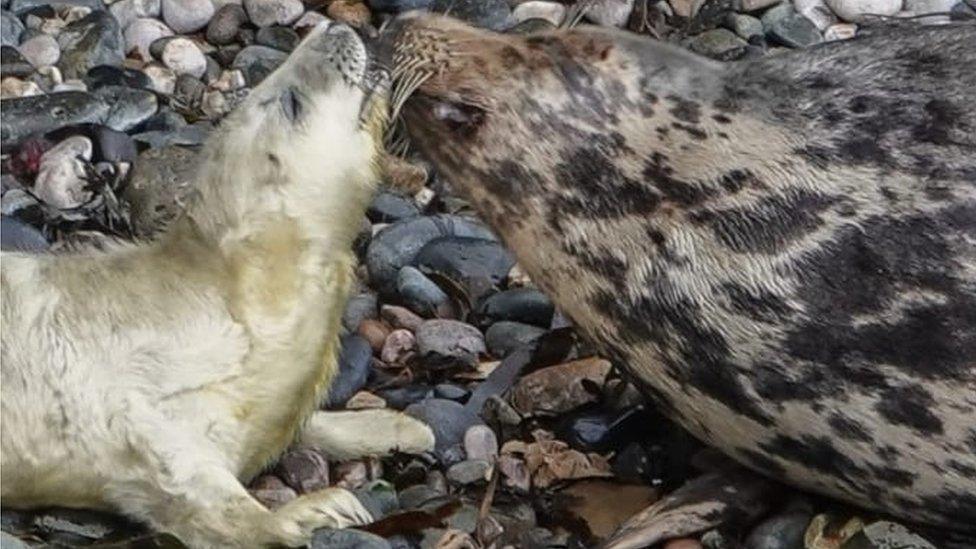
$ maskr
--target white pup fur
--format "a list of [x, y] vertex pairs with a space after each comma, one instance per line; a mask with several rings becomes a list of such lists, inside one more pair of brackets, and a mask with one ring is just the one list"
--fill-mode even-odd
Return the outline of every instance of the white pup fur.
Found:
[[424, 451], [434, 444], [430, 429], [416, 420], [382, 410], [363, 416], [315, 412], [336, 371], [339, 320], [352, 280], [350, 247], [373, 189], [385, 104], [385, 87], [367, 100], [366, 53], [361, 41], [347, 27], [322, 25], [225, 120], [205, 148], [197, 196], [159, 241], [68, 255], [2, 255], [2, 504], [17, 507], [54, 505], [118, 510], [175, 535], [192, 547], [251, 547], [272, 544], [303, 545], [316, 527], [342, 527], [372, 519], [351, 493], [337, 488], [307, 494], [273, 512], [254, 501], [242, 484], [271, 463], [297, 438], [338, 458], [401, 450]]

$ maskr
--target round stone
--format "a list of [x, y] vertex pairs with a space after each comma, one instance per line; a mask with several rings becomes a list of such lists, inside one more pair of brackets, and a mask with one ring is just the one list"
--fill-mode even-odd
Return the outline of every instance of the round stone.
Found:
[[244, 0], [243, 5], [252, 23], [259, 28], [273, 25], [289, 25], [299, 19], [305, 10], [301, 0]]
[[215, 13], [215, 9], [211, 0], [162, 0], [161, 9], [163, 19], [169, 27], [179, 34], [185, 34], [194, 32], [206, 26]]
[[826, 0], [826, 3], [836, 15], [846, 22], [861, 22], [873, 16], [892, 16], [899, 12], [902, 8], [902, 0]]
[[53, 36], [46, 34], [40, 34], [23, 42], [18, 48], [22, 56], [29, 62], [36, 67], [40, 67], [54, 65], [58, 60], [60, 56], [60, 48], [57, 41]]
[[186, 74], [198, 78], [202, 77], [206, 71], [207, 65], [206, 58], [193, 41], [186, 38], [179, 37], [171, 40], [164, 46], [161, 58], [165, 66], [173, 70], [175, 74], [180, 75]]
[[124, 33], [125, 49], [127, 53], [136, 52], [142, 59], [147, 61], [151, 59], [150, 49], [150, 45], [158, 39], [174, 35], [173, 31], [162, 22], [151, 18], [139, 18], [130, 23], [126, 28]]
[[237, 36], [239, 30], [243, 24], [247, 23], [248, 19], [243, 7], [237, 4], [226, 4], [219, 9], [209, 23], [207, 28], [206, 35], [207, 41], [215, 45], [225, 45], [233, 43]]

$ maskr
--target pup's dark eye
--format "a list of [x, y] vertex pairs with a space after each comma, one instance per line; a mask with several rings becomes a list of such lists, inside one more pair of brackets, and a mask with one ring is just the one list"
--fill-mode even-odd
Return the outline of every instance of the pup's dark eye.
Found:
[[284, 114], [287, 119], [293, 123], [297, 122], [302, 116], [302, 96], [293, 88], [289, 87], [280, 95], [280, 103]]

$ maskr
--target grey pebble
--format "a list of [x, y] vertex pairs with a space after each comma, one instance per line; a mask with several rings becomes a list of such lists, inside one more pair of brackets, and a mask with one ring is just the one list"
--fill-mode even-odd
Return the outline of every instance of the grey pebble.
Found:
[[402, 267], [397, 276], [397, 293], [409, 309], [423, 316], [433, 316], [439, 306], [448, 301], [448, 296], [431, 280], [416, 268], [409, 266]]
[[459, 321], [447, 319], [433, 319], [423, 322], [415, 333], [418, 349], [426, 367], [433, 368], [462, 365], [473, 367], [477, 364], [479, 356], [486, 352], [485, 341], [481, 332], [473, 326]]
[[45, 133], [64, 126], [76, 124], [101, 122], [109, 111], [109, 106], [100, 98], [86, 92], [68, 91], [28, 97], [5, 99], [0, 114], [0, 132], [4, 149], [33, 133]]
[[501, 359], [522, 346], [535, 341], [546, 333], [546, 329], [531, 325], [510, 321], [500, 321], [490, 326], [485, 334], [486, 345], [489, 352], [493, 357]]
[[107, 11], [94, 11], [85, 17], [66, 26], [58, 36], [58, 42], [61, 49], [61, 56], [57, 66], [65, 79], [81, 78], [93, 67], [100, 65], [122, 66], [124, 58], [124, 41], [122, 31], [116, 19]]
[[325, 528], [315, 531], [308, 549], [391, 549], [390, 543], [382, 537], [356, 529], [340, 529]]
[[231, 67], [242, 71], [249, 86], [255, 86], [277, 68], [287, 57], [287, 53], [270, 47], [258, 45], [253, 45], [243, 48], [236, 56]]
[[371, 285], [379, 290], [382, 295], [389, 297], [396, 295], [397, 274], [403, 266], [412, 264], [418, 252], [429, 242], [435, 238], [448, 235], [495, 239], [490, 229], [476, 220], [453, 215], [442, 214], [426, 217], [417, 217], [398, 221], [380, 231], [373, 239], [369, 246], [365, 258]]
[[24, 26], [17, 16], [13, 13], [7, 10], [0, 10], [0, 44], [4, 45], [13, 46], [19, 45], [21, 36], [24, 30]]

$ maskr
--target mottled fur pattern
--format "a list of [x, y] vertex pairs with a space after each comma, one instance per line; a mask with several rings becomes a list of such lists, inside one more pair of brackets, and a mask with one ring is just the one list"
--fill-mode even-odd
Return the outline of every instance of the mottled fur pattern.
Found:
[[2, 255], [2, 497], [4, 506], [27, 507], [50, 505], [105, 508], [123, 512], [177, 536], [192, 547], [255, 547], [267, 544], [304, 545], [316, 527], [338, 527], [369, 520], [369, 514], [347, 490], [331, 489], [304, 495], [272, 513], [252, 498], [242, 484], [283, 453], [301, 430], [302, 441], [340, 457], [397, 449], [424, 450], [433, 445], [431, 430], [414, 420], [388, 413], [362, 415], [313, 413], [335, 374], [340, 315], [353, 279], [350, 247], [373, 189], [386, 108], [386, 86], [367, 65], [364, 44], [348, 26], [323, 24], [229, 116], [206, 145], [195, 198], [159, 241], [65, 255]]
[[447, 18], [411, 16], [395, 22], [386, 40], [398, 63], [430, 76], [403, 110], [414, 143], [500, 232], [532, 277], [603, 350], [631, 373], [654, 400], [694, 434], [752, 468], [802, 487], [913, 520], [972, 530], [976, 516], [976, 70], [976, 25], [896, 28], [865, 37], [737, 63], [719, 64], [671, 46], [613, 30], [586, 28], [527, 36], [504, 36], [473, 30]]

